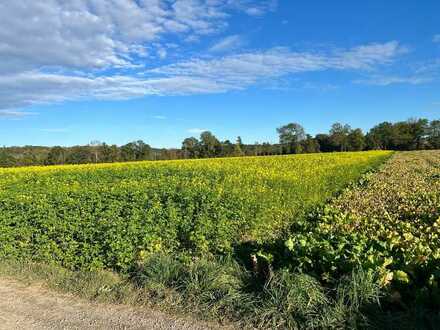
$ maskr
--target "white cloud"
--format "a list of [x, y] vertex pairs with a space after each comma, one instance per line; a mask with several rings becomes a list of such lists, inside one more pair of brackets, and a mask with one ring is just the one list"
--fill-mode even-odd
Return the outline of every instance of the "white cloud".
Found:
[[264, 10], [260, 9], [262, 8], [254, 7], [250, 7], [252, 8], [248, 8], [246, 11], [247, 14], [253, 16], [260, 16], [264, 14]]
[[[238, 10], [245, 11], [246, 8], [231, 5], [230, 0], [137, 0], [77, 0], [73, 1], [55, 0], [36, 1], [32, 0], [0, 1], [0, 72], [24, 71], [44, 68], [83, 69], [94, 69], [128, 67], [138, 64], [134, 58], [139, 55], [144, 56], [148, 53], [148, 48], [154, 48], [154, 43], [169, 35], [174, 35], [182, 39], [186, 38], [193, 39], [226, 29], [231, 11]], [[157, 51], [161, 58], [167, 56], [163, 47]], [[258, 2], [253, 0], [248, 3]]]
[[161, 67], [147, 71], [139, 77], [121, 75], [105, 76], [96, 76], [72, 75], [61, 73], [44, 73], [37, 71], [5, 74], [0, 76], [0, 108], [7, 109], [23, 107], [35, 104], [59, 102], [68, 100], [89, 99], [124, 99], [140, 97], [147, 95], [183, 95], [213, 93], [219, 93], [234, 90], [240, 90], [255, 84], [288, 75], [299, 73], [332, 70], [371, 70], [380, 65], [389, 63], [401, 52], [401, 48], [397, 42], [390, 43], [366, 45], [346, 50], [331, 51], [324, 53], [293, 52], [284, 48], [276, 48], [266, 51], [230, 55], [215, 59], [195, 59]]
[[381, 86], [386, 86], [396, 84], [403, 84], [418, 85], [430, 83], [436, 81], [440, 78], [439, 72], [440, 64], [440, 60], [432, 60], [428, 61], [423, 61], [414, 63], [406, 68], [401, 69], [397, 75], [391, 71], [378, 73], [376, 72], [371, 73], [365, 78], [359, 79], [354, 81], [354, 83]]
[[435, 36], [434, 34], [433, 41], [435, 43], [440, 43], [440, 34], [436, 34]]
[[406, 47], [402, 46], [396, 41], [392, 41], [385, 43], [376, 43], [358, 46], [346, 51], [344, 50], [339, 52], [336, 57], [338, 57], [336, 60], [339, 64], [341, 68], [366, 69], [372, 68], [376, 65], [390, 63], [397, 56], [408, 52], [409, 51]]
[[190, 128], [192, 129], [188, 129], [187, 132], [193, 134], [200, 134], [206, 131], [208, 131], [207, 129], [195, 128]]
[[355, 83], [361, 84], [381, 86], [386, 86], [396, 84], [406, 84], [417, 85], [431, 82], [434, 78], [419, 76], [421, 77], [413, 76], [406, 77], [394, 76], [374, 76], [369, 78], [356, 80]]
[[242, 37], [238, 35], [232, 35], [224, 38], [219, 41], [212, 46], [209, 50], [212, 52], [224, 52], [226, 51], [235, 49], [241, 46], [243, 43]]
[[78, 0], [71, 1], [57, 0], [35, 1], [31, 0], [0, 1], [0, 109], [9, 109], [41, 103], [47, 103], [86, 98], [126, 98], [154, 94], [161, 95], [199, 93], [225, 90], [225, 86], [197, 77], [157, 77], [146, 79], [135, 78], [141, 67], [152, 67], [156, 59], [168, 59], [171, 48], [176, 54], [177, 43], [194, 42], [205, 36], [219, 32], [227, 28], [230, 17], [235, 11], [245, 13], [248, 6], [255, 6], [265, 11], [274, 10], [273, 1], [247, 0]]
[[226, 36], [211, 47], [212, 54], [208, 57], [196, 57], [160, 67], [153, 67], [158, 58], [171, 62], [183, 46], [226, 29], [232, 13], [237, 12], [253, 16], [259, 16], [277, 9], [277, 0], [76, 0], [72, 1], [56, 0], [35, 1], [31, 0], [0, 1], [0, 110], [0, 118], [22, 118], [30, 113], [11, 110], [37, 104], [55, 103], [70, 100], [97, 99], [125, 99], [153, 95], [182, 95], [225, 92], [244, 88], [299, 73], [333, 70], [370, 71], [390, 62], [407, 50], [395, 41], [386, 43], [362, 45], [355, 48], [312, 52], [295, 52], [285, 47], [218, 57], [212, 55], [239, 47], [243, 41], [239, 35]]
[[167, 53], [168, 54], [166, 49], [162, 47], [160, 48], [158, 48], [157, 53], [160, 59], [165, 59], [167, 57]]
[[222, 86], [226, 89], [240, 89], [256, 83], [262, 80], [298, 73], [331, 70], [371, 70], [380, 65], [389, 63], [404, 50], [397, 42], [394, 41], [382, 44], [373, 44], [360, 46], [344, 51], [340, 50], [332, 52], [322, 53], [293, 52], [285, 48], [276, 48], [266, 51], [227, 56], [215, 59], [195, 59], [157, 68], [149, 72], [168, 77], [195, 77], [212, 82], [216, 82], [216, 86]]
[[32, 112], [17, 111], [9, 110], [0, 110], [0, 119], [20, 119], [29, 116], [35, 115], [38, 113]]
[[166, 118], [168, 117], [161, 115], [156, 115], [152, 117], [155, 119], [162, 120], [168, 119]]
[[143, 79], [128, 76], [82, 77], [57, 74], [47, 74], [36, 72], [28, 72], [0, 77], [0, 108], [6, 109], [19, 108], [37, 104], [46, 104], [74, 100], [94, 99], [109, 100], [120, 100], [141, 97], [147, 95], [183, 95], [222, 92], [227, 90], [226, 86], [198, 77], [166, 77]]
[[236, 8], [243, 10], [247, 15], [252, 16], [261, 16], [271, 11], [275, 11], [278, 6], [278, 0], [262, 0], [258, 1], [244, 0], [229, 0], [230, 5]]

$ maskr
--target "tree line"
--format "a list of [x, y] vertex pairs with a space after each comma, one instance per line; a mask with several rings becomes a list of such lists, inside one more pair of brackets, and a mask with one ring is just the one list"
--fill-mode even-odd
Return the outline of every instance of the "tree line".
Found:
[[352, 128], [349, 124], [334, 123], [328, 133], [321, 133], [314, 136], [307, 134], [304, 128], [299, 123], [290, 123], [278, 128], [279, 142], [275, 144], [265, 143], [243, 144], [239, 136], [233, 145], [229, 140], [221, 142], [210, 132], [203, 132], [199, 139], [192, 137], [185, 139], [182, 144], [183, 158], [201, 158], [231, 156], [251, 156], [308, 153], [357, 151], [370, 150], [407, 150], [430, 149], [440, 149], [440, 120], [414, 119], [394, 123], [383, 122], [375, 126], [366, 134], [359, 128]]
[[290, 123], [278, 128], [279, 143], [264, 143], [244, 144], [239, 136], [233, 143], [229, 140], [221, 141], [209, 131], [202, 132], [199, 138], [189, 137], [184, 140], [180, 149], [161, 149], [153, 148], [142, 140], [131, 142], [121, 146], [111, 145], [97, 141], [92, 141], [89, 145], [83, 146], [63, 147], [59, 146], [49, 147], [33, 146], [0, 148], [0, 166], [5, 167], [39, 165], [77, 164], [151, 160], [165, 160], [222, 157], [275, 155], [326, 152], [336, 152], [374, 150], [405, 150], [440, 149], [440, 120], [414, 119], [399, 122], [383, 122], [370, 129], [366, 134], [359, 128], [353, 128], [346, 124], [334, 123], [328, 133], [321, 133], [314, 136], [307, 134], [304, 128], [298, 123]]

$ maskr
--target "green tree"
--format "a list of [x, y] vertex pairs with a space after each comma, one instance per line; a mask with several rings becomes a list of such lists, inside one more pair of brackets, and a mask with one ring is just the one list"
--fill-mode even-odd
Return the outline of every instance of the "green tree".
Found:
[[435, 149], [440, 149], [440, 120], [435, 120], [431, 121], [427, 131], [427, 138], [430, 148]]
[[220, 155], [221, 153], [221, 144], [217, 138], [210, 132], [206, 131], [201, 133], [200, 137], [200, 141], [201, 153], [202, 157], [215, 157]]
[[242, 148], [243, 144], [240, 136], [238, 136], [236, 142], [234, 146], [233, 155], [239, 157], [244, 155], [243, 149]]
[[152, 158], [152, 150], [151, 146], [147, 144], [143, 141], [142, 140], [138, 140], [136, 143], [136, 151], [137, 151], [136, 155], [136, 159], [139, 160], [151, 160]]
[[101, 142], [97, 140], [94, 140], [90, 142], [89, 146], [92, 153], [94, 157], [94, 162], [96, 163], [100, 162], [100, 150], [102, 146], [102, 144]]
[[348, 135], [348, 150], [353, 151], [360, 151], [364, 150], [365, 146], [365, 137], [361, 129], [358, 128], [351, 131]]
[[310, 135], [307, 135], [305, 140], [301, 142], [302, 148], [304, 153], [316, 153], [320, 152], [320, 146], [317, 140]]
[[134, 161], [136, 158], [136, 150], [135, 146], [133, 142], [130, 142], [120, 147], [121, 156], [121, 160], [124, 161]]
[[115, 162], [119, 160], [119, 149], [116, 145], [112, 145], [110, 146], [105, 143], [101, 143], [103, 144], [99, 147], [100, 161], [103, 162]]
[[410, 150], [416, 150], [425, 149], [427, 146], [427, 139], [429, 128], [429, 121], [426, 119], [420, 118], [422, 119], [408, 119], [407, 124], [409, 127], [409, 131], [412, 137], [412, 140], [408, 148]]
[[262, 155], [264, 147], [264, 145], [260, 145], [260, 143], [259, 142], [255, 142], [253, 146], [252, 147], [253, 151], [253, 155], [256, 156]]
[[220, 152], [219, 156], [224, 157], [228, 157], [233, 156], [234, 146], [234, 144], [228, 139], [220, 143]]
[[64, 164], [65, 162], [66, 156], [66, 152], [64, 148], [60, 146], [55, 146], [51, 148], [47, 156], [46, 162], [45, 163], [49, 165]]
[[323, 152], [330, 152], [335, 151], [335, 148], [328, 134], [318, 134], [314, 137], [317, 142], [319, 146], [320, 151]]
[[426, 128], [423, 122], [418, 122], [418, 120], [410, 120], [394, 123], [393, 128], [392, 149], [403, 150], [412, 150], [420, 148], [422, 144], [423, 137], [426, 132]]
[[198, 139], [194, 137], [189, 137], [191, 138], [187, 138], [182, 142], [182, 146], [181, 148], [183, 152], [184, 158], [197, 158], [199, 155], [199, 141]]
[[75, 146], [71, 148], [70, 148], [68, 154], [66, 158], [66, 163], [73, 164], [81, 164], [90, 163], [94, 162], [94, 156], [91, 151], [87, 146]]
[[14, 157], [8, 152], [6, 148], [1, 148], [0, 151], [0, 166], [3, 167], [8, 167], [17, 166], [17, 163]]
[[344, 125], [340, 123], [334, 123], [331, 128], [330, 133], [330, 139], [335, 148], [340, 151], [347, 151], [349, 146], [348, 135], [349, 135], [351, 131], [351, 127], [350, 126], [346, 124]]
[[427, 119], [408, 119], [410, 120], [394, 123], [384, 122], [377, 125], [371, 129], [366, 138], [368, 147], [370, 149], [382, 149], [405, 150], [423, 149], [428, 147], [429, 127], [429, 123]]
[[141, 140], [131, 142], [121, 147], [121, 156], [122, 160], [127, 161], [151, 160], [153, 155], [152, 150], [152, 148], [147, 144]]
[[298, 153], [302, 152], [301, 142], [306, 138], [305, 130], [300, 124], [296, 123], [290, 123], [278, 128], [277, 132], [279, 135], [279, 143], [283, 146], [285, 153]]
[[244, 145], [242, 141], [242, 139], [239, 135], [236, 140], [236, 144], [237, 144], [239, 145], [242, 150], [244, 146]]
[[375, 150], [378, 149], [385, 150], [394, 149], [395, 145], [394, 146], [395, 134], [395, 129], [393, 124], [389, 122], [383, 122], [371, 128], [366, 137], [367, 148]]

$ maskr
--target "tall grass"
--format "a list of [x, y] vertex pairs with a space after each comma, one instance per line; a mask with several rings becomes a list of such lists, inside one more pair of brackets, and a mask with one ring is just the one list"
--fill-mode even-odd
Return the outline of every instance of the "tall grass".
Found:
[[0, 261], [0, 276], [7, 276], [29, 283], [41, 282], [50, 289], [65, 293], [71, 293], [86, 299], [103, 303], [126, 304], [137, 306], [148, 306], [175, 313], [197, 315], [202, 319], [213, 320], [241, 328], [282, 329], [435, 329], [440, 321], [440, 314], [431, 311], [423, 306], [415, 306], [408, 310], [390, 312], [383, 308], [382, 294], [375, 273], [357, 270], [330, 286], [324, 286], [310, 275], [292, 272], [285, 269], [276, 270], [268, 283], [261, 283], [259, 278], [246, 268], [229, 258], [182, 260], [167, 255], [158, 254], [150, 257], [132, 273], [129, 278], [106, 271], [70, 271], [55, 265], [9, 261]]

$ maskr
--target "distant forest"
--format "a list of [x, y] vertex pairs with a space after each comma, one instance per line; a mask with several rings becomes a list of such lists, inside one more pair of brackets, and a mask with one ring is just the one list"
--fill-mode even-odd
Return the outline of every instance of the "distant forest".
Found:
[[209, 131], [201, 133], [200, 138], [190, 137], [185, 139], [180, 149], [161, 149], [153, 148], [142, 140], [136, 141], [120, 146], [94, 141], [85, 146], [63, 147], [59, 146], [49, 147], [38, 146], [8, 147], [0, 148], [0, 167], [7, 167], [41, 165], [76, 164], [150, 160], [164, 160], [202, 158], [244, 156], [255, 156], [308, 153], [357, 151], [378, 149], [387, 150], [403, 150], [440, 149], [440, 120], [414, 119], [395, 123], [383, 122], [375, 126], [365, 134], [360, 128], [353, 129], [348, 124], [334, 123], [328, 133], [312, 136], [306, 133], [303, 127], [296, 123], [290, 123], [277, 129], [279, 137], [279, 143], [274, 144], [266, 143], [245, 144], [239, 136], [233, 143], [229, 140], [221, 141]]

